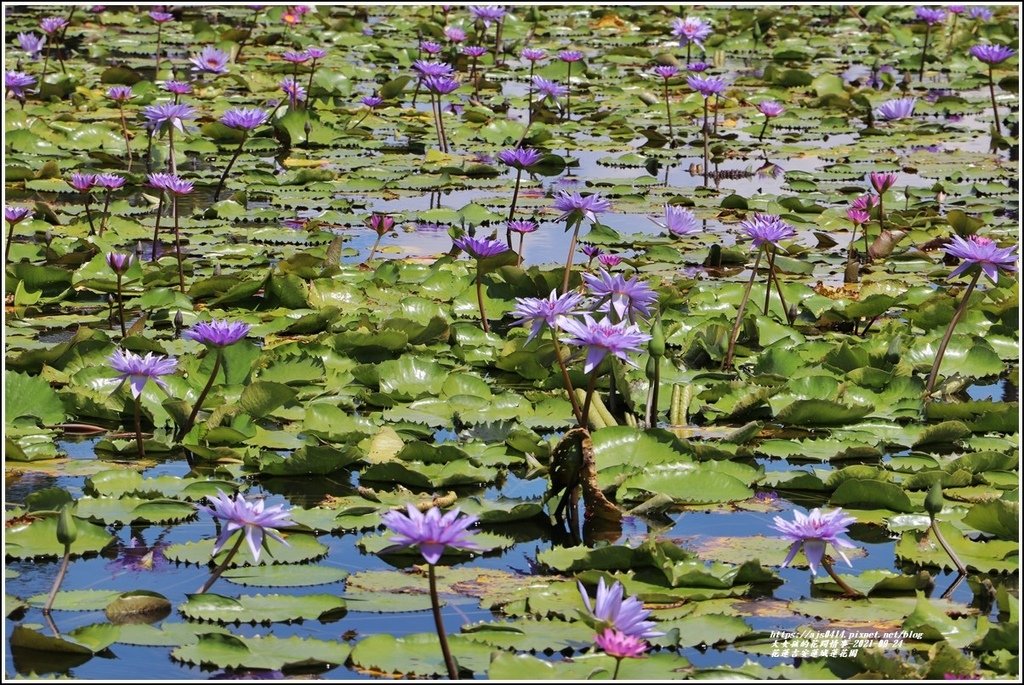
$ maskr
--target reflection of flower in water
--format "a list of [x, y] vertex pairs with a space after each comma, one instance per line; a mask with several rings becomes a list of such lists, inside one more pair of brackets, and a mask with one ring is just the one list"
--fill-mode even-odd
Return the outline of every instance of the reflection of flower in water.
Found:
[[121, 543], [117, 545], [118, 558], [108, 563], [105, 568], [113, 571], [130, 572], [136, 573], [163, 570], [169, 563], [162, 550], [168, 546], [161, 542], [162, 534], [155, 544], [148, 547], [141, 535], [133, 535], [127, 544]]
[[784, 169], [780, 166], [769, 161], [765, 161], [765, 163], [754, 171], [755, 175], [762, 178], [779, 178], [784, 173]]
[[278, 670], [251, 669], [245, 669], [234, 671], [225, 671], [214, 674], [209, 678], [212, 680], [272, 680], [285, 679], [283, 672]]
[[779, 497], [775, 491], [767, 490], [761, 490], [756, 493], [755, 500], [760, 503], [773, 504], [778, 501]]
[[419, 221], [414, 222], [415, 230], [427, 232], [436, 232], [447, 231], [448, 226], [444, 224]]

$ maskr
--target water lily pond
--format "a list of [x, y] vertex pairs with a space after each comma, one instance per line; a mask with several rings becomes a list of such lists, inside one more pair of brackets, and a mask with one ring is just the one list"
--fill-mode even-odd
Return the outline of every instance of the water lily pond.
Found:
[[1015, 679], [1019, 671], [1019, 8], [1015, 5], [702, 6], [556, 5], [129, 5], [5, 6], [4, 667], [7, 677], [103, 679], [366, 678], [527, 679]]

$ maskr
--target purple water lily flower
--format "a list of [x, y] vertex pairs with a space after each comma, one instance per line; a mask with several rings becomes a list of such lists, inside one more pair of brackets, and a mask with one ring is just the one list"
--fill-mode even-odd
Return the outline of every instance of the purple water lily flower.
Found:
[[171, 126], [184, 133], [184, 122], [194, 120], [197, 111], [189, 105], [178, 103], [163, 103], [142, 108], [142, 115], [147, 121], [147, 125], [156, 130]]
[[849, 220], [857, 226], [865, 224], [870, 220], [870, 216], [868, 212], [864, 210], [851, 207], [847, 210], [846, 214]]
[[107, 264], [115, 274], [122, 275], [127, 271], [131, 263], [132, 257], [131, 253], [123, 253], [111, 252], [106, 254], [105, 259]]
[[685, 207], [675, 205], [665, 204], [665, 222], [653, 221], [659, 226], [666, 229], [673, 235], [682, 237], [699, 233], [702, 229], [702, 225], [693, 213]]
[[284, 52], [281, 56], [282, 60], [296, 65], [303, 64], [311, 59], [311, 58], [305, 51], [299, 52], [292, 50]]
[[435, 55], [443, 51], [443, 46], [435, 41], [424, 40], [419, 42], [419, 47], [421, 51], [429, 55]]
[[306, 100], [306, 89], [290, 76], [284, 79], [279, 83], [279, 87], [289, 97], [289, 104], [291, 108], [296, 108], [298, 103]]
[[476, 45], [463, 46], [461, 49], [462, 54], [475, 59], [482, 57], [488, 53], [488, 48]]
[[559, 53], [559, 60], [570, 63], [579, 61], [583, 59], [583, 53], [577, 50], [564, 50]]
[[658, 65], [653, 70], [654, 74], [666, 80], [668, 80], [680, 73], [678, 67], [670, 65]]
[[588, 314], [584, 314], [582, 321], [568, 318], [561, 322], [561, 326], [567, 335], [562, 341], [568, 344], [586, 348], [586, 355], [583, 372], [590, 374], [610, 354], [633, 366], [637, 365], [629, 358], [629, 354], [639, 352], [652, 336], [645, 334], [634, 324], [623, 322], [616, 324], [606, 317], [597, 322]]
[[186, 81], [171, 80], [165, 82], [162, 86], [164, 90], [176, 95], [184, 95], [191, 94], [193, 90], [192, 84]]
[[538, 225], [536, 222], [529, 220], [512, 220], [507, 222], [508, 229], [513, 232], [521, 234], [526, 234], [534, 232], [538, 229]]
[[608, 253], [598, 255], [598, 262], [608, 270], [622, 263], [623, 259], [620, 255]]
[[606, 628], [603, 632], [594, 637], [594, 643], [608, 655], [617, 659], [630, 658], [641, 658], [647, 650], [649, 646], [643, 639], [624, 633], [613, 628]]
[[383, 98], [375, 95], [366, 96], [361, 99], [360, 102], [371, 109], [374, 109], [381, 106], [385, 102]]
[[556, 102], [568, 93], [568, 88], [556, 82], [549, 80], [535, 74], [532, 80], [534, 88], [542, 101], [545, 99], [550, 99]]
[[36, 78], [26, 73], [15, 71], [5, 71], [5, 89], [8, 94], [23, 103], [26, 97], [26, 90], [36, 83]]
[[773, 100], [766, 100], [757, 104], [756, 106], [759, 112], [768, 118], [773, 118], [782, 114], [785, 110], [781, 104]]
[[96, 175], [86, 173], [76, 172], [71, 175], [68, 183], [72, 188], [81, 193], [89, 192], [96, 184], [97, 180]]
[[160, 24], [169, 22], [174, 19], [174, 15], [170, 13], [159, 11], [151, 11], [147, 14], [149, 14], [150, 19], [156, 23]]
[[759, 213], [749, 219], [741, 222], [741, 226], [744, 230], [753, 240], [753, 247], [759, 248], [766, 243], [776, 246], [781, 240], [793, 238], [796, 231], [778, 216]]
[[781, 567], [788, 567], [802, 547], [808, 561], [812, 574], [816, 575], [818, 565], [822, 563], [827, 544], [831, 544], [833, 548], [849, 565], [853, 566], [841, 548], [855, 548], [854, 544], [841, 536], [856, 519], [845, 515], [840, 508], [823, 514], [820, 509], [815, 508], [806, 515], [794, 510], [794, 521], [787, 521], [778, 516], [774, 517], [772, 528], [782, 533], [785, 538], [792, 543], [788, 555]]
[[63, 30], [68, 25], [68, 21], [64, 17], [56, 16], [52, 16], [48, 17], [45, 17], [40, 20], [40, 29], [49, 36], [53, 36], [54, 34]]
[[980, 44], [970, 47], [969, 52], [972, 56], [986, 64], [993, 65], [998, 64], [1010, 58], [1015, 54], [1015, 50], [1007, 46], [991, 44]]
[[943, 22], [945, 18], [945, 11], [940, 8], [931, 8], [923, 6], [919, 6], [915, 8], [915, 15], [917, 19], [925, 22], [930, 25], [938, 24]]
[[486, 238], [463, 236], [453, 241], [454, 245], [468, 254], [475, 259], [479, 260], [495, 256], [508, 250], [507, 245], [502, 241]]
[[563, 320], [582, 313], [584, 301], [583, 296], [573, 290], [559, 296], [556, 290], [552, 290], [548, 298], [516, 298], [517, 304], [512, 313], [517, 318], [512, 325], [531, 325], [531, 329], [527, 338], [527, 342], [541, 334], [546, 327], [553, 329], [560, 328]]
[[238, 342], [246, 337], [250, 329], [249, 325], [242, 322], [223, 319], [211, 319], [211, 320], [196, 323], [188, 330], [181, 335], [186, 338], [212, 347], [221, 348], [229, 346]]
[[968, 8], [968, 15], [973, 19], [985, 22], [990, 21], [993, 17], [993, 12], [986, 7], [973, 5]]
[[450, 76], [453, 72], [452, 66], [443, 62], [434, 62], [426, 60], [417, 60], [412, 63], [412, 68], [418, 72], [422, 78], [431, 77], [445, 77]]
[[617, 580], [608, 588], [602, 576], [598, 583], [596, 600], [592, 606], [588, 593], [582, 583], [578, 582], [578, 587], [587, 610], [592, 618], [604, 628], [610, 628], [632, 638], [644, 639], [662, 636], [664, 633], [654, 630], [656, 623], [647, 619], [652, 612], [643, 608], [643, 604], [635, 595], [624, 599], [624, 588]]
[[888, 121], [903, 119], [913, 116], [913, 112], [918, 98], [910, 97], [889, 100], [880, 105], [875, 111], [875, 115], [880, 119]]
[[687, 70], [691, 72], [697, 73], [701, 73], [709, 69], [712, 65], [708, 63], [701, 61], [697, 61], [699, 62], [694, 62], [687, 65]]
[[533, 48], [526, 48], [521, 51], [520, 55], [522, 59], [532, 62], [536, 62], [545, 59], [547, 55], [544, 50]]
[[1017, 271], [1017, 263], [1016, 246], [1001, 248], [992, 240], [984, 236], [972, 235], [965, 239], [959, 236], [953, 236], [946, 247], [946, 254], [964, 260], [949, 276], [950, 280], [964, 273], [977, 269], [981, 269], [991, 282], [996, 283], [999, 271], [1013, 273]]
[[32, 209], [28, 207], [6, 205], [4, 211], [5, 221], [12, 226], [20, 222], [33, 213]]
[[852, 209], [864, 211], [869, 211], [872, 207], [877, 206], [878, 202], [877, 196], [870, 194], [864, 194], [854, 199], [851, 204]]
[[389, 541], [404, 547], [416, 547], [427, 563], [433, 565], [437, 564], [447, 548], [475, 551], [482, 548], [472, 539], [473, 533], [467, 529], [477, 521], [479, 517], [468, 515], [461, 515], [458, 507], [443, 515], [438, 507], [433, 507], [424, 514], [415, 506], [410, 503], [407, 507], [407, 514], [397, 511], [390, 511], [382, 515], [381, 520], [394, 534]]
[[728, 84], [722, 77], [714, 76], [703, 77], [705, 76], [692, 75], [687, 77], [687, 82], [690, 87], [701, 94], [703, 97], [707, 98], [713, 95], [720, 95], [725, 92]]
[[595, 245], [591, 245], [585, 244], [580, 247], [580, 249], [586, 257], [590, 260], [592, 260], [602, 254], [603, 250]]
[[507, 11], [501, 6], [486, 5], [482, 6], [470, 6], [469, 11], [474, 20], [483, 22], [485, 27], [489, 27], [492, 22], [500, 22], [504, 17]]
[[948, 5], [945, 9], [952, 14], [958, 15], [963, 13], [967, 10], [965, 5]]
[[305, 54], [311, 59], [315, 61], [322, 59], [327, 55], [329, 51], [327, 49], [318, 47], [310, 47], [305, 50]]
[[198, 55], [193, 56], [188, 60], [194, 65], [192, 70], [197, 72], [217, 74], [224, 74], [228, 72], [228, 63], [230, 59], [229, 54], [212, 46], [205, 46]]
[[457, 79], [441, 76], [428, 76], [423, 79], [424, 86], [431, 92], [439, 94], [450, 94], [459, 88], [461, 84]]
[[121, 85], [109, 87], [106, 93], [106, 97], [116, 102], [122, 103], [130, 100], [133, 96], [133, 92], [131, 86]]
[[457, 26], [448, 26], [443, 31], [447, 40], [454, 43], [460, 43], [466, 40], [467, 36], [465, 31], [461, 28]]
[[[628, 320], [633, 322], [638, 318], [646, 318], [650, 316], [652, 308], [657, 301], [657, 294], [648, 284], [635, 277], [626, 279], [622, 274], [610, 274], [602, 269], [597, 275], [586, 273], [581, 276], [598, 303], [595, 311], [614, 314], [618, 320]], [[598, 255], [599, 261], [607, 255]]]
[[278, 529], [294, 525], [289, 512], [285, 511], [283, 505], [275, 505], [266, 509], [264, 500], [247, 501], [240, 492], [233, 499], [218, 489], [217, 497], [209, 498], [212, 505], [200, 508], [222, 522], [221, 532], [216, 541], [212, 554], [216, 556], [237, 531], [243, 531], [244, 538], [255, 562], [259, 560], [261, 548], [269, 551], [266, 538], [271, 538], [287, 546], [287, 542], [277, 533]]
[[264, 110], [257, 108], [231, 108], [224, 113], [220, 118], [220, 122], [229, 128], [250, 131], [264, 124], [269, 117], [270, 113]]
[[118, 348], [107, 358], [112, 368], [116, 371], [121, 382], [114, 391], [115, 392], [128, 381], [133, 398], [139, 399], [146, 384], [150, 379], [166, 392], [169, 392], [162, 376], [171, 374], [176, 370], [177, 360], [171, 357], [155, 354], [150, 352], [143, 356]]
[[884, 193], [889, 189], [894, 186], [898, 178], [896, 172], [870, 172], [869, 177], [870, 183], [877, 193], [880, 195]]
[[389, 215], [374, 213], [367, 221], [367, 225], [374, 231], [381, 236], [391, 231], [395, 225], [395, 219]]
[[124, 186], [127, 183], [125, 178], [116, 174], [108, 173], [102, 173], [95, 176], [95, 185], [106, 189], [110, 191], [117, 190]]
[[39, 58], [46, 41], [46, 36], [38, 36], [33, 33], [19, 32], [17, 38], [20, 48], [25, 51], [30, 59], [36, 60]]
[[596, 193], [588, 196], [583, 196], [578, 192], [559, 191], [552, 207], [564, 213], [557, 219], [561, 221], [578, 220], [586, 219], [593, 223], [597, 223], [597, 215], [611, 210], [611, 203]]
[[673, 20], [671, 31], [673, 35], [679, 39], [679, 44], [682, 48], [689, 44], [695, 44], [703, 50], [704, 49], [703, 42], [712, 34], [712, 28], [709, 22], [697, 17], [690, 16], [685, 18], [677, 18]]
[[514, 168], [521, 169], [535, 165], [541, 160], [543, 156], [539, 151], [529, 148], [515, 148], [501, 151], [498, 155], [498, 159], [505, 164]]

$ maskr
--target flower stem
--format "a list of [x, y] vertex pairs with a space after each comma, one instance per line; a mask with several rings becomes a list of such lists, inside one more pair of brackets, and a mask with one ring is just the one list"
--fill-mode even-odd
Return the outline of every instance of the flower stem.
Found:
[[438, 146], [439, 152], [443, 152], [443, 143], [439, 120], [438, 108], [435, 100], [435, 96], [433, 92], [429, 93], [435, 126], [435, 131], [438, 141]]
[[835, 582], [838, 584], [845, 594], [851, 597], [863, 597], [863, 594], [849, 586], [834, 570], [831, 563], [827, 558], [823, 557], [821, 563], [821, 565]]
[[703, 133], [703, 177], [704, 187], [707, 187], [708, 183], [709, 150], [708, 127], [708, 98], [705, 96], [703, 106], [703, 125], [702, 129]]
[[575, 223], [569, 247], [564, 273], [561, 294], [563, 294], [568, 291], [568, 287], [574, 256], [580, 226], [582, 223], [582, 219], [578, 219]]
[[181, 249], [178, 209], [177, 204], [177, 196], [172, 194], [172, 210], [175, 239], [175, 246], [180, 290], [183, 294], [185, 290]]
[[482, 275], [480, 266], [478, 261], [476, 276], [476, 290], [481, 320], [482, 328], [485, 333], [489, 333], [490, 331], [485, 309], [482, 286]]
[[177, 175], [176, 163], [174, 149], [174, 141], [173, 126], [168, 128], [168, 167], [171, 174]]
[[525, 233], [520, 233], [519, 239], [517, 263], [516, 264], [517, 267], [522, 265], [523, 255], [523, 246], [525, 235]]
[[933, 515], [930, 524], [930, 528], [936, 539], [955, 565], [960, 575], [962, 576], [967, 574], [967, 568], [949, 545], [940, 531], [936, 520]]
[[597, 371], [596, 367], [589, 377], [587, 387], [582, 413], [584, 420], [580, 425], [585, 431], [589, 423], [589, 412], [591, 407], [592, 401], [596, 386], [597, 375]]
[[206, 593], [209, 589], [228, 567], [229, 564], [238, 551], [245, 537], [245, 531], [240, 529], [236, 542], [223, 560], [211, 573], [209, 577], [197, 591], [196, 594], [201, 594]]
[[953, 42], [957, 26], [957, 19], [958, 15], [954, 13], [953, 15], [947, 48], [947, 55], [949, 55], [952, 51]]
[[926, 32], [923, 45], [919, 73], [919, 81], [923, 81], [923, 77], [927, 55], [927, 51], [930, 34], [931, 25], [929, 22], [926, 26]]
[[[510, 223], [513, 219], [520, 189], [521, 179], [523, 169], [520, 166], [517, 170], [516, 179], [509, 214], [507, 219]], [[511, 228], [507, 228], [507, 241], [509, 248], [511, 248], [512, 238], [512, 232]]]
[[743, 314], [749, 299], [752, 286], [756, 276], [763, 250], [763, 246], [758, 251], [753, 268], [742, 298], [730, 336], [727, 352], [722, 364], [722, 370], [728, 369], [732, 363], [735, 346], [739, 331], [742, 325]]
[[558, 339], [558, 330], [553, 326], [550, 330], [556, 358], [560, 369], [564, 385], [571, 403], [574, 415], [580, 427], [586, 428], [585, 417], [580, 406], [566, 366], [562, 354], [562, 349]]
[[307, 98], [306, 105], [308, 110], [309, 106], [312, 99], [311, 95], [311, 91], [313, 83], [313, 79], [315, 74], [316, 68], [316, 59], [314, 58], [311, 64], [311, 70], [307, 86]]
[[931, 395], [934, 386], [937, 379], [938, 373], [941, 363], [955, 327], [965, 311], [971, 294], [975, 288], [981, 274], [980, 268], [975, 274], [949, 324], [940, 343], [926, 386], [924, 393], [925, 398]]
[[434, 564], [428, 564], [428, 575], [432, 612], [439, 639], [442, 652], [450, 680], [459, 680], [458, 669], [450, 650], [443, 622], [437, 589], [435, 566]]
[[611, 680], [617, 680], [622, 661], [622, 657], [616, 657], [616, 664], [612, 676]]
[[670, 140], [674, 140], [674, 135], [671, 114], [669, 98], [668, 80], [665, 78], [664, 85], [664, 94], [668, 127]]
[[377, 249], [382, 238], [382, 234], [378, 234], [376, 240], [372, 246], [366, 261], [367, 265], [371, 261]]
[[43, 84], [48, 70], [48, 64], [50, 56], [52, 46], [50, 42], [48, 42], [44, 59], [44, 63], [41, 75], [39, 81], [39, 86], [41, 90]]
[[213, 369], [205, 386], [199, 396], [186, 422], [180, 427], [177, 438], [180, 441], [190, 431], [201, 408], [203, 403], [215, 382], [222, 363], [223, 355], [223, 347], [217, 347], [215, 360]]
[[122, 284], [122, 273], [117, 274], [116, 284], [120, 326], [122, 339], [126, 336], [125, 318], [123, 305]]
[[994, 123], [997, 135], [997, 136], [1001, 137], [1001, 129], [997, 105], [994, 88], [993, 71], [993, 67], [990, 63], [989, 68], [989, 86], [991, 102], [993, 109]]
[[567, 77], [566, 84], [567, 88], [566, 99], [566, 118], [571, 120], [571, 66], [572, 62], [567, 62]]
[[[884, 193], [881, 191], [878, 195], [878, 217], [879, 221], [880, 233], [884, 230]], [[866, 228], [864, 232], [865, 240], [865, 244], [867, 247], [867, 235]]]
[[654, 360], [654, 368], [653, 378], [649, 381], [648, 398], [645, 420], [647, 427], [654, 427], [658, 416], [658, 409], [660, 378], [660, 358], [652, 357]]
[[156, 262], [157, 258], [157, 253], [158, 237], [164, 199], [163, 193], [161, 193], [158, 203], [156, 217], [154, 226], [153, 241], [151, 255], [151, 261]]
[[[533, 85], [534, 67], [535, 63], [531, 60], [530, 65], [528, 95], [528, 120], [527, 129], [531, 123], [532, 125], [533, 117]], [[525, 138], [525, 131], [524, 136]]]
[[141, 426], [141, 395], [138, 397], [134, 397], [134, 423], [136, 438], [136, 444], [138, 456], [140, 459], [145, 457]]
[[161, 61], [161, 51], [162, 29], [162, 23], [157, 23], [156, 52], [155, 56], [156, 62], [154, 72], [154, 81], [159, 79], [158, 75]]
[[53, 603], [66, 574], [69, 564], [71, 553], [71, 544], [65, 544], [63, 558], [53, 585], [49, 594], [45, 605], [42, 610], [43, 614], [47, 616], [50, 614]]
[[128, 162], [127, 165], [127, 171], [131, 172], [133, 159], [130, 145], [130, 141], [126, 119], [123, 106], [123, 103], [119, 103], [120, 122], [122, 128], [122, 132], [125, 142], [126, 154]]
[[442, 144], [444, 153], [449, 153], [449, 148], [443, 118], [443, 110], [440, 92], [437, 96], [437, 103], [438, 121]]
[[769, 121], [768, 117], [766, 117], [763, 125], [758, 137], [758, 141], [762, 141], [768, 125]]
[[240, 155], [247, 138], [247, 133], [243, 131], [242, 134], [242, 138], [238, 146], [228, 164], [225, 168], [219, 180], [212, 201], [217, 202], [226, 180], [226, 178], [234, 164]]
[[107, 223], [108, 215], [108, 211], [112, 192], [109, 188], [106, 193], [103, 209], [101, 213], [101, 218], [99, 232], [99, 236], [102, 237]]
[[90, 227], [89, 234], [91, 236], [95, 234], [95, 230], [93, 220], [91, 215], [90, 202], [91, 195], [86, 190], [86, 196], [84, 202], [85, 210], [89, 226]]
[[479, 98], [479, 80], [477, 76], [477, 57], [473, 55], [471, 63], [470, 79], [474, 87], [473, 98]]
[[15, 223], [11, 222], [8, 222], [9, 227], [8, 231], [7, 238], [5, 245], [5, 266], [9, 259], [9, 254], [13, 238], [14, 232]]

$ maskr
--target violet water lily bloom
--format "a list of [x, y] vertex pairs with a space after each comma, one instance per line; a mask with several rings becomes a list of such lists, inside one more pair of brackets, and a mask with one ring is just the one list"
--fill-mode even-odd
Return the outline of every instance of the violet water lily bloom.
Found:
[[453, 241], [454, 245], [468, 254], [475, 259], [479, 260], [495, 256], [508, 250], [506, 243], [502, 241], [486, 238], [482, 238], [466, 236], [462, 236]]
[[903, 119], [913, 116], [913, 112], [916, 104], [917, 99], [913, 97], [888, 100], [875, 110], [875, 115], [880, 119], [888, 121]]
[[564, 50], [559, 53], [559, 60], [566, 62], [576, 62], [583, 59], [583, 53], [577, 50]]
[[600, 256], [603, 252], [598, 246], [585, 244], [580, 248], [584, 255], [588, 257], [591, 260], [595, 258]]
[[506, 10], [502, 6], [485, 5], [483, 6], [470, 6], [469, 10], [474, 20], [483, 22], [485, 27], [489, 27], [491, 23], [501, 21], [506, 14]]
[[702, 228], [701, 224], [694, 214], [688, 209], [681, 206], [665, 204], [665, 223], [654, 221], [654, 223], [666, 229], [674, 236], [682, 237], [695, 234], [701, 232]]
[[26, 90], [36, 83], [36, 77], [30, 75], [22, 72], [14, 71], [5, 71], [5, 89], [11, 96], [20, 101], [24, 101], [26, 94]]
[[870, 219], [870, 215], [866, 210], [858, 209], [852, 207], [847, 210], [846, 214], [849, 220], [856, 225], [862, 225], [867, 223]]
[[643, 604], [635, 595], [624, 599], [624, 587], [616, 580], [609, 588], [601, 577], [598, 583], [596, 600], [593, 605], [583, 583], [577, 583], [586, 608], [592, 618], [604, 628], [611, 628], [627, 636], [644, 639], [662, 636], [664, 633], [654, 630], [655, 622], [647, 620], [651, 612], [643, 608]]
[[224, 74], [228, 72], [228, 64], [230, 57], [227, 53], [212, 46], [206, 46], [201, 50], [199, 54], [191, 57], [189, 61], [194, 65], [192, 70], [199, 72], [217, 74]]
[[628, 658], [641, 658], [648, 649], [648, 644], [642, 639], [611, 628], [606, 628], [603, 632], [594, 637], [594, 643], [608, 655], [617, 659]]
[[443, 49], [442, 45], [433, 41], [424, 40], [419, 42], [419, 47], [421, 51], [429, 55], [435, 55], [441, 52]]
[[32, 209], [28, 207], [5, 205], [4, 212], [5, 219], [9, 225], [13, 225], [23, 220], [28, 216], [32, 214]]
[[86, 173], [74, 172], [68, 181], [68, 183], [72, 188], [81, 193], [88, 192], [96, 185], [97, 179], [96, 175]]
[[241, 531], [255, 562], [259, 560], [261, 549], [267, 549], [266, 538], [271, 538], [287, 546], [287, 542], [277, 533], [278, 529], [294, 525], [289, 512], [285, 511], [283, 505], [275, 505], [266, 509], [264, 500], [247, 501], [240, 492], [233, 499], [218, 489], [217, 497], [209, 499], [212, 505], [200, 508], [222, 522], [221, 532], [216, 541], [212, 554], [216, 556], [237, 531]]
[[508, 229], [513, 232], [521, 234], [525, 234], [534, 232], [538, 229], [538, 225], [536, 222], [529, 220], [512, 220], [507, 222]]
[[822, 561], [829, 543], [848, 565], [852, 565], [841, 548], [855, 548], [854, 544], [841, 536], [846, 533], [850, 524], [856, 521], [854, 517], [846, 516], [840, 508], [823, 514], [819, 508], [815, 508], [806, 515], [798, 511], [794, 511], [794, 521], [787, 521], [778, 516], [774, 517], [774, 522], [771, 527], [780, 532], [791, 544], [789, 552], [781, 567], [788, 567], [802, 547], [809, 564], [812, 574], [816, 575], [818, 566]]
[[384, 103], [384, 99], [378, 96], [372, 95], [363, 97], [360, 101], [362, 104], [372, 109], [379, 107]]
[[452, 66], [446, 63], [440, 62], [434, 62], [426, 60], [417, 60], [412, 63], [412, 68], [420, 74], [424, 78], [433, 76], [436, 77], [443, 77], [450, 76], [453, 72]]
[[889, 189], [894, 186], [898, 178], [896, 172], [871, 172], [869, 178], [871, 185], [879, 195], [883, 194]]
[[943, 22], [945, 18], [945, 11], [940, 8], [931, 8], [923, 6], [919, 6], [915, 8], [915, 15], [917, 19], [925, 22], [930, 25], [938, 24]]
[[473, 46], [464, 46], [461, 50], [462, 54], [472, 58], [478, 58], [488, 54], [488, 48], [481, 46], [471, 45]]
[[671, 31], [673, 35], [679, 39], [679, 44], [682, 48], [691, 43], [695, 44], [703, 50], [704, 49], [703, 42], [712, 34], [712, 28], [709, 22], [697, 17], [690, 16], [685, 18], [677, 18], [673, 20]]
[[728, 85], [726, 81], [721, 77], [715, 76], [710, 76], [706, 77], [702, 76], [693, 75], [687, 77], [687, 82], [690, 87], [701, 94], [703, 97], [707, 98], [713, 95], [720, 95], [725, 92]]
[[305, 54], [311, 59], [315, 61], [322, 59], [328, 54], [328, 50], [324, 48], [316, 47], [310, 47], [305, 50]]
[[211, 320], [196, 323], [187, 331], [181, 335], [186, 338], [211, 347], [222, 348], [232, 345], [244, 339], [250, 330], [250, 326], [242, 322], [223, 319], [211, 319]]
[[282, 91], [288, 96], [290, 106], [294, 108], [298, 103], [306, 100], [306, 89], [293, 78], [289, 75], [278, 84]]
[[654, 74], [666, 80], [668, 80], [680, 73], [678, 67], [670, 65], [658, 65], [653, 70]]
[[872, 207], [877, 206], [878, 202], [877, 196], [870, 194], [865, 194], [858, 197], [852, 201], [851, 208], [856, 210], [869, 211]]
[[395, 219], [388, 215], [373, 213], [368, 221], [368, 226], [378, 234], [382, 236], [392, 230], [395, 224]]
[[148, 176], [148, 184], [152, 187], [169, 192], [174, 195], [183, 196], [191, 193], [194, 188], [194, 182], [185, 180], [179, 176], [168, 173], [153, 173]]
[[528, 342], [543, 332], [545, 327], [553, 329], [560, 328], [563, 320], [582, 313], [584, 301], [583, 296], [573, 290], [559, 296], [556, 290], [552, 290], [547, 298], [516, 298], [517, 304], [512, 313], [517, 318], [512, 325], [531, 325], [531, 330], [527, 338]]
[[22, 32], [17, 35], [18, 44], [26, 52], [29, 58], [34, 60], [38, 59], [43, 48], [46, 42], [46, 36], [38, 36], [33, 33], [26, 33]]
[[967, 14], [973, 19], [985, 22], [990, 21], [993, 17], [993, 12], [986, 7], [982, 6], [973, 5], [968, 8]]
[[128, 101], [133, 97], [133, 92], [131, 86], [121, 85], [109, 87], [106, 93], [106, 96], [113, 101], [121, 103]]
[[613, 268], [621, 263], [624, 259], [619, 255], [607, 253], [598, 256], [598, 262], [607, 269]]
[[68, 24], [67, 20], [64, 17], [54, 16], [44, 17], [40, 22], [40, 29], [49, 36], [51, 36], [65, 28]]
[[711, 65], [707, 63], [702, 61], [697, 61], [699, 62], [694, 62], [687, 65], [687, 70], [691, 72], [697, 73], [701, 73], [705, 71], [711, 67]]
[[766, 100], [757, 104], [756, 106], [759, 112], [768, 118], [773, 118], [782, 114], [785, 110], [781, 104], [773, 100]]
[[169, 22], [174, 19], [174, 15], [166, 12], [156, 11], [150, 11], [149, 14], [150, 19], [156, 23], [160, 24]]
[[[610, 274], [602, 269], [598, 274], [582, 274], [583, 280], [598, 303], [595, 311], [614, 314], [618, 320], [627, 320], [634, 323], [637, 318], [646, 318], [650, 316], [653, 306], [657, 301], [657, 294], [649, 285], [636, 277], [626, 278], [621, 274]], [[608, 255], [598, 255], [599, 262]]]
[[526, 48], [521, 51], [520, 55], [522, 59], [532, 62], [536, 62], [545, 59], [547, 55], [544, 50], [533, 48]]
[[628, 357], [632, 353], [638, 353], [652, 336], [642, 332], [635, 324], [624, 322], [616, 324], [606, 317], [599, 321], [594, 320], [589, 314], [583, 314], [583, 321], [566, 318], [560, 325], [567, 335], [562, 339], [565, 343], [586, 349], [584, 372], [590, 374], [610, 354], [633, 366], [638, 366]]
[[450, 42], [459, 43], [466, 40], [467, 36], [464, 30], [457, 26], [448, 26], [443, 31], [445, 36]]
[[505, 164], [514, 168], [521, 169], [535, 165], [541, 160], [543, 155], [537, 150], [529, 148], [515, 148], [501, 151], [498, 155], [498, 159]]
[[597, 215], [611, 210], [611, 203], [597, 194], [583, 196], [578, 192], [570, 192], [562, 190], [556, 197], [552, 207], [564, 213], [557, 219], [560, 221], [579, 220], [586, 219], [593, 223], [597, 223]]
[[150, 352], [143, 356], [118, 348], [107, 358], [112, 368], [116, 371], [121, 382], [114, 391], [115, 392], [128, 381], [133, 398], [139, 399], [146, 384], [150, 379], [166, 392], [169, 392], [162, 376], [171, 374], [176, 370], [177, 360], [171, 357], [155, 354]]
[[535, 75], [532, 80], [533, 86], [541, 100], [549, 99], [556, 101], [568, 94], [568, 88], [556, 82], [544, 78], [540, 76]]
[[229, 128], [250, 131], [257, 128], [265, 123], [269, 117], [269, 112], [258, 108], [231, 108], [224, 113], [220, 119], [221, 123]]
[[176, 95], [186, 95], [192, 93], [193, 89], [191, 83], [184, 81], [172, 80], [164, 83], [163, 86], [164, 90]]
[[458, 507], [443, 515], [438, 507], [433, 507], [424, 514], [415, 506], [409, 503], [406, 515], [399, 511], [390, 511], [382, 515], [382, 521], [395, 535], [390, 538], [391, 542], [404, 547], [416, 547], [427, 563], [431, 565], [437, 564], [447, 548], [475, 551], [482, 548], [472, 539], [473, 533], [467, 529], [477, 521], [479, 517], [468, 515], [461, 515]]
[[1007, 46], [991, 44], [980, 44], [971, 47], [968, 52], [974, 57], [984, 63], [991, 65], [999, 64], [1013, 56], [1015, 54], [1015, 50]]
[[999, 270], [1011, 274], [1017, 271], [1017, 263], [1016, 246], [1001, 248], [992, 240], [984, 236], [972, 235], [965, 239], [959, 236], [953, 236], [946, 247], [946, 254], [964, 260], [949, 276], [951, 279], [980, 268], [993, 284], [997, 282]]
[[793, 238], [796, 231], [778, 216], [758, 213], [750, 219], [741, 222], [741, 228], [752, 238], [754, 247], [759, 248], [766, 243], [776, 246], [781, 240]]
[[95, 185], [96, 185], [111, 191], [120, 189], [122, 187], [126, 184], [126, 180], [124, 177], [110, 173], [102, 173], [95, 176]]
[[423, 79], [424, 86], [431, 92], [439, 94], [450, 94], [459, 88], [461, 84], [457, 79], [441, 76], [437, 77], [433, 76], [428, 76]]
[[105, 257], [107, 264], [115, 274], [122, 275], [126, 272], [130, 265], [132, 257], [132, 255], [128, 253], [124, 253], [110, 252]]
[[294, 64], [303, 64], [312, 58], [305, 52], [299, 52], [290, 50], [284, 52], [281, 56], [282, 60]]
[[142, 114], [151, 128], [157, 130], [172, 126], [183, 133], [185, 122], [193, 120], [197, 111], [189, 105], [178, 103], [163, 103], [142, 108]]

